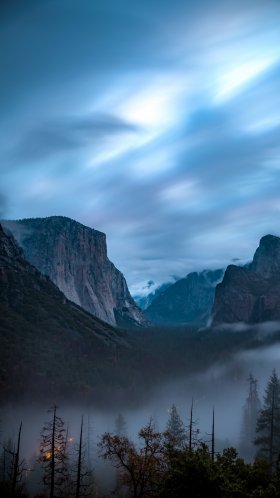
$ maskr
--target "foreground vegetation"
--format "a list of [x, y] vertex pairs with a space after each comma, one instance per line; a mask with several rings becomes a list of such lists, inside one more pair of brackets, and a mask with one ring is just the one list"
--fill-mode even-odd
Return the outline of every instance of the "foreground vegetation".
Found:
[[[115, 484], [114, 495], [120, 497], [143, 498], [151, 497], [174, 498], [186, 497], [195, 498], [280, 498], [280, 381], [274, 369], [268, 381], [262, 405], [258, 397], [256, 379], [251, 375], [249, 381], [249, 392], [244, 409], [244, 422], [241, 432], [241, 445], [249, 456], [253, 446], [257, 457], [248, 462], [239, 456], [237, 450], [231, 447], [220, 452], [216, 452], [215, 423], [215, 414], [213, 409], [212, 422], [212, 429], [207, 441], [202, 439], [193, 415], [193, 402], [191, 405], [189, 423], [185, 426], [178, 413], [175, 405], [171, 406], [165, 432], [157, 431], [152, 419], [139, 431], [137, 443], [127, 437], [125, 420], [120, 413], [116, 420], [114, 432], [104, 432], [98, 445], [100, 458], [109, 461], [116, 470], [114, 477]], [[84, 424], [82, 416], [78, 441], [74, 446], [70, 447], [71, 438], [68, 429], [55, 406], [49, 410], [49, 419], [41, 430], [39, 451], [31, 469], [21, 457], [21, 441], [22, 423], [19, 428], [15, 443], [9, 440], [2, 443], [3, 450], [0, 465], [0, 496], [7, 497], [67, 498], [73, 496], [77, 498], [88, 497], [98, 498], [112, 496], [112, 492], [104, 492], [98, 475], [94, 472], [87, 448], [84, 435]], [[37, 483], [32, 494], [32, 471], [37, 477]], [[105, 471], [110, 475], [110, 469]]]
[[170, 442], [166, 444], [167, 435], [156, 432], [148, 425], [140, 431], [139, 435], [144, 444], [138, 452], [127, 439], [105, 434], [101, 443], [104, 457], [110, 459], [119, 470], [119, 483], [125, 486], [127, 493], [119, 496], [127, 496], [137, 498], [152, 497], [173, 498], [184, 497], [197, 498], [201, 497], [210, 498], [254, 498], [258, 497], [275, 498], [280, 496], [280, 467], [273, 473], [268, 461], [257, 459], [252, 463], [245, 463], [234, 448], [225, 449], [222, 454], [213, 455], [205, 443], [201, 443], [195, 448], [185, 447], [181, 449], [173, 446]]
[[[227, 448], [220, 454], [213, 454], [206, 443], [200, 443], [190, 448], [186, 446], [179, 448], [172, 442], [168, 433], [159, 433], [149, 424], [139, 431], [140, 446], [136, 446], [124, 436], [104, 434], [100, 446], [101, 454], [104, 458], [109, 459], [118, 470], [114, 495], [120, 497], [144, 498], [148, 497], [177, 498], [183, 497], [202, 498], [280, 498], [280, 469], [279, 465], [272, 471], [269, 461], [262, 459], [257, 459], [252, 463], [245, 463], [234, 448]], [[67, 458], [62, 454], [54, 453], [54, 470], [52, 482], [52, 459], [47, 455], [40, 457], [44, 467], [43, 473], [44, 485], [41, 492], [34, 494], [29, 494], [26, 490], [24, 482], [17, 481], [14, 487], [13, 475], [10, 479], [3, 480], [0, 484], [1, 497], [26, 497], [34, 496], [38, 498], [57, 497], [67, 498], [71, 496], [99, 498], [112, 495], [102, 493], [94, 483], [91, 474], [85, 470], [82, 454], [78, 452], [73, 470], [67, 474]]]

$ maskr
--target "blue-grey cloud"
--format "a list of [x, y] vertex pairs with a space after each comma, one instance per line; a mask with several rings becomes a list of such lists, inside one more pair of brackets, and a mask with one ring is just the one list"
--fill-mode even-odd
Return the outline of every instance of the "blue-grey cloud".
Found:
[[109, 115], [103, 115], [99, 115], [80, 117], [69, 117], [58, 120], [40, 124], [36, 128], [32, 129], [22, 137], [18, 145], [13, 147], [13, 159], [20, 159], [24, 161], [43, 159], [50, 156], [65, 152], [70, 152], [79, 148], [94, 144], [98, 141], [106, 139], [109, 136], [126, 132], [136, 133], [142, 131], [135, 125], [127, 122], [115, 116]]
[[6, 198], [4, 194], [0, 192], [0, 219], [4, 217], [7, 209], [7, 202]]
[[159, 284], [174, 274], [181, 276], [192, 270], [225, 265], [235, 258], [250, 259], [261, 235], [268, 232], [279, 233], [280, 129], [280, 31], [280, 3], [275, 0], [256, 0], [229, 2], [200, 0], [196, 2], [144, 0], [136, 5], [129, 0], [111, 1], [48, 0], [44, 2], [6, 2], [0, 15], [0, 41], [1, 115], [0, 120], [1, 190], [7, 196], [8, 217], [41, 216], [55, 214], [70, 216], [107, 233], [109, 255], [125, 274], [130, 284], [152, 280]]

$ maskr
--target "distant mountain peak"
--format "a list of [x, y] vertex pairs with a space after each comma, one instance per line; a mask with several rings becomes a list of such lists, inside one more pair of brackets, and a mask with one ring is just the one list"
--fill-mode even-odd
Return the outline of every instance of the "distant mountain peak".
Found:
[[201, 326], [207, 324], [214, 299], [214, 292], [216, 284], [221, 281], [224, 272], [221, 268], [217, 270], [204, 270], [200, 272], [195, 271], [188, 274], [171, 285], [158, 294], [146, 310], [147, 317], [152, 321], [159, 324], [193, 324]]
[[280, 238], [273, 235], [266, 235], [260, 239], [259, 246], [256, 251], [252, 263], [242, 267], [233, 265], [229, 265], [226, 270], [223, 280], [216, 288], [215, 299], [212, 311], [212, 325], [217, 325], [223, 323], [233, 323], [237, 322], [256, 323], [280, 319]]
[[260, 245], [270, 243], [275, 243], [279, 244], [280, 242], [280, 238], [278, 236], [270, 234], [268, 234], [263, 236], [262, 236], [260, 240]]
[[280, 238], [276, 236], [272, 235], [264, 235], [260, 240], [259, 246], [256, 251], [251, 265], [251, 270], [259, 274], [265, 278], [269, 278], [274, 276], [280, 272]]

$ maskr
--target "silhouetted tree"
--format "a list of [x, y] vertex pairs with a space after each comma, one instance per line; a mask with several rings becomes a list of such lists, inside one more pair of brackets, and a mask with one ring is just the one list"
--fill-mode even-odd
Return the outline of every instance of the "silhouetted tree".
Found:
[[240, 452], [244, 458], [251, 460], [254, 456], [255, 452], [255, 448], [254, 443], [256, 435], [256, 425], [259, 412], [261, 408], [260, 400], [258, 394], [257, 381], [251, 373], [248, 380], [249, 382], [249, 390], [243, 410], [243, 416], [240, 439]]
[[91, 422], [89, 412], [87, 415], [87, 445], [86, 443], [87, 451], [87, 467], [92, 474], [93, 472], [93, 466], [92, 459], [93, 461], [92, 450], [93, 430]]
[[[250, 473], [251, 469], [250, 465], [245, 463], [243, 459], [239, 457], [236, 449], [232, 447], [223, 450], [222, 454], [217, 454], [215, 465], [216, 470], [220, 483], [219, 489], [221, 498], [227, 498], [240, 497], [238, 498], [252, 497], [251, 492], [247, 492], [250, 485]], [[253, 497], [265, 496], [261, 490], [261, 494], [253, 494]]]
[[22, 423], [21, 421], [17, 437], [17, 442], [14, 446], [9, 439], [8, 445], [3, 447], [3, 470], [2, 468], [3, 477], [1, 495], [9, 496], [13, 497], [18, 496], [24, 496], [23, 486], [23, 476], [26, 469], [24, 467], [24, 459], [20, 460], [21, 433], [22, 429]]
[[163, 498], [176, 498], [181, 497], [200, 498], [224, 498], [221, 492], [221, 480], [217, 471], [216, 465], [212, 463], [211, 454], [207, 445], [203, 443], [199, 443], [196, 447], [192, 447], [192, 451], [187, 447], [172, 454], [168, 463], [168, 467], [162, 480], [161, 489], [159, 496]]
[[119, 436], [108, 433], [103, 434], [101, 442], [99, 444], [104, 459], [109, 459], [120, 472], [120, 478], [123, 484], [127, 486], [131, 494], [135, 498], [142, 498], [154, 494], [156, 497], [156, 490], [160, 483], [165, 465], [165, 459], [164, 438], [163, 434], [155, 431], [151, 420], [149, 424], [139, 431], [139, 438], [142, 444], [139, 449], [125, 436]]
[[55, 406], [48, 411], [53, 414], [51, 421], [47, 422], [41, 432], [40, 455], [38, 461], [42, 464], [43, 470], [43, 483], [49, 490], [49, 497], [54, 498], [59, 493], [61, 494], [63, 486], [67, 477], [66, 464], [67, 456], [65, 451], [66, 447], [66, 442], [64, 424], [63, 418], [57, 416], [57, 407]]
[[83, 438], [83, 428], [84, 430], [83, 416], [81, 422], [79, 442], [77, 450], [77, 458], [74, 469], [74, 474], [73, 487], [75, 495], [74, 494], [75, 498], [82, 498], [89, 496], [93, 496], [93, 476], [91, 471], [86, 467], [86, 463], [85, 448]]
[[82, 442], [83, 434], [83, 416], [82, 418], [80, 432], [80, 436], [78, 454], [77, 471], [76, 490], [76, 498], [78, 498], [80, 497], [80, 493], [82, 481], [82, 448], [83, 440]]
[[193, 414], [193, 407], [194, 403], [192, 398], [191, 406], [189, 422], [187, 430], [188, 445], [188, 449], [190, 453], [196, 445], [197, 446], [200, 441], [199, 440], [199, 430], [197, 427], [197, 420], [194, 419]]
[[214, 409], [213, 407], [212, 418], [212, 423], [211, 440], [211, 458], [213, 464], [215, 457], [215, 414]]
[[20, 447], [21, 437], [22, 423], [21, 421], [18, 434], [16, 450], [14, 454], [13, 463], [12, 485], [12, 496], [15, 496], [16, 492], [16, 487], [18, 482], [21, 481], [22, 477], [23, 470], [22, 466], [23, 462], [21, 464], [20, 461]]
[[120, 413], [119, 413], [115, 420], [115, 434], [119, 436], [125, 436], [127, 433], [126, 423], [124, 418], [122, 414]]
[[271, 469], [276, 468], [276, 463], [279, 457], [280, 449], [280, 382], [275, 370], [274, 369], [267, 384], [263, 402], [263, 407], [260, 411], [257, 420], [256, 430], [257, 436], [254, 443], [258, 446], [258, 455], [267, 459], [270, 463]]
[[187, 437], [185, 428], [183, 423], [179, 415], [175, 405], [173, 404], [169, 412], [170, 415], [166, 425], [167, 437], [168, 443], [177, 448], [182, 448], [186, 443], [186, 439]]
[[2, 449], [0, 464], [1, 472], [1, 481], [4, 482], [8, 480], [12, 474], [12, 467], [13, 457], [15, 450], [14, 444], [13, 443], [11, 439], [6, 440], [8, 441], [4, 441]]

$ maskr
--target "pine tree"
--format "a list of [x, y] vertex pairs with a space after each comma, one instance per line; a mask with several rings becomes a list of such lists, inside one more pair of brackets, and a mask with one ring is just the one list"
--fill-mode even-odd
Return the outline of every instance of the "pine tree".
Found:
[[179, 415], [175, 405], [173, 404], [170, 410], [170, 416], [166, 428], [168, 441], [173, 447], [178, 448], [183, 448], [186, 442], [186, 432], [182, 421]]
[[263, 407], [260, 411], [258, 416], [256, 430], [257, 436], [254, 443], [259, 447], [258, 456], [268, 459], [272, 470], [275, 468], [280, 452], [280, 382], [275, 370], [274, 369], [268, 382], [265, 393], [263, 403]]
[[67, 477], [66, 472], [66, 462], [67, 458], [65, 448], [66, 450], [66, 442], [64, 424], [62, 418], [57, 416], [57, 407], [55, 406], [48, 411], [52, 413], [52, 420], [46, 423], [41, 433], [40, 454], [38, 461], [42, 464], [43, 470], [43, 480], [44, 484], [49, 490], [49, 497], [53, 498], [60, 493]]
[[254, 441], [256, 436], [256, 427], [258, 415], [261, 408], [260, 400], [258, 394], [257, 381], [251, 373], [248, 380], [249, 384], [249, 392], [245, 404], [243, 408], [243, 418], [240, 439], [240, 452], [245, 459], [252, 460], [255, 453]]
[[119, 413], [115, 420], [115, 434], [118, 436], [125, 436], [127, 435], [127, 431], [125, 419], [121, 413]]

